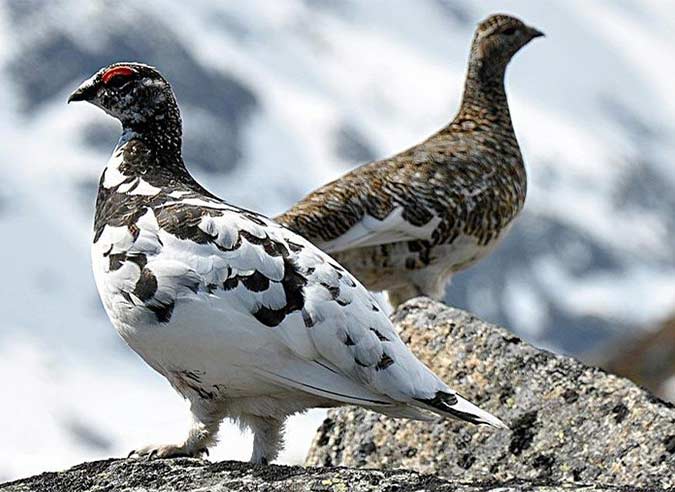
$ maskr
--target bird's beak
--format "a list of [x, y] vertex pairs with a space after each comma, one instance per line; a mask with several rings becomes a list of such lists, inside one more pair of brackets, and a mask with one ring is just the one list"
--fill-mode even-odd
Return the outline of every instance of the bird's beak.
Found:
[[97, 88], [92, 79], [88, 79], [79, 86], [68, 98], [67, 102], [88, 101], [92, 99], [97, 93]]
[[532, 27], [529, 27], [529, 32], [532, 40], [533, 39], [539, 37], [545, 37], [545, 34], [537, 29]]

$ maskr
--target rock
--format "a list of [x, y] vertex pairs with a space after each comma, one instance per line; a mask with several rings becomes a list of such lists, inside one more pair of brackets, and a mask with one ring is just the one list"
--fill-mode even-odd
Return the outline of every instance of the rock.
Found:
[[[167, 492], [171, 491], [198, 492], [252, 491], [269, 492], [277, 491], [290, 492], [296, 491], [329, 492], [368, 492], [383, 491], [394, 492], [433, 491], [456, 492], [517, 492], [525, 490], [533, 492], [554, 492], [571, 491], [568, 487], [552, 483], [515, 480], [505, 483], [498, 483], [493, 479], [473, 484], [466, 482], [464, 478], [449, 480], [404, 470], [388, 471], [347, 469], [341, 468], [309, 468], [281, 466], [263, 466], [237, 462], [211, 463], [199, 460], [182, 458], [165, 460], [109, 460], [81, 464], [67, 471], [58, 473], [46, 473], [27, 479], [0, 485], [2, 492]], [[647, 489], [628, 488], [617, 486], [592, 487], [583, 489], [590, 492], [617, 491], [630, 492]], [[659, 492], [651, 488], [648, 492]]]
[[445, 477], [460, 477], [465, 482], [524, 480], [641, 486], [651, 490], [675, 487], [675, 409], [627, 380], [584, 365], [574, 359], [553, 354], [533, 347], [501, 328], [484, 323], [468, 313], [424, 299], [415, 299], [403, 305], [393, 316], [403, 339], [422, 360], [459, 392], [506, 422], [513, 430], [502, 431], [446, 420], [429, 423], [393, 419], [355, 408], [333, 409], [319, 430], [307, 459], [307, 464], [391, 469], [404, 468]]
[[467, 397], [503, 419], [513, 430], [504, 432], [452, 421], [425, 423], [391, 419], [358, 409], [347, 408], [331, 411], [318, 432], [306, 462], [323, 468], [254, 465], [237, 462], [212, 463], [193, 459], [157, 460], [109, 460], [82, 464], [64, 472], [48, 473], [0, 486], [0, 492], [86, 492], [121, 491], [132, 492], [187, 491], [367, 491], [410, 492], [414, 491], [493, 492], [632, 491], [655, 492], [675, 489], [675, 409], [629, 381], [586, 366], [573, 359], [555, 355], [530, 346], [503, 329], [484, 323], [467, 313], [424, 299], [416, 299], [405, 304], [393, 315], [403, 337], [420, 358]]

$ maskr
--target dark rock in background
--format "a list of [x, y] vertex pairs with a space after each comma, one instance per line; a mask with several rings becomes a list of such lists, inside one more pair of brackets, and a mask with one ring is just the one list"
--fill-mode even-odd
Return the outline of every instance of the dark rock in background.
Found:
[[376, 159], [376, 154], [366, 137], [355, 127], [347, 123], [344, 123], [336, 129], [334, 137], [335, 141], [334, 147], [337, 156], [351, 167], [355, 164], [362, 164]]
[[534, 348], [501, 328], [484, 323], [468, 313], [420, 298], [403, 305], [393, 316], [403, 339], [421, 359], [461, 394], [501, 418], [511, 427], [511, 431], [502, 431], [446, 420], [428, 423], [392, 419], [359, 409], [348, 408], [331, 411], [318, 433], [307, 460], [307, 465], [315, 465], [412, 469], [445, 477], [461, 476], [466, 483], [493, 480], [504, 482], [515, 479], [580, 482], [598, 484], [606, 483], [653, 488], [675, 487], [675, 409], [629, 381], [573, 360]]
[[607, 351], [610, 356], [599, 360], [599, 365], [612, 372], [628, 378], [645, 387], [660, 397], [675, 402], [675, 316], [661, 324], [657, 330], [632, 336], [623, 340]]
[[[552, 288], [555, 284], [541, 274], [541, 263], [552, 258], [564, 265], [566, 273], [576, 282], [583, 283], [585, 278], [602, 275], [614, 275], [622, 271], [625, 267], [621, 258], [594, 238], [571, 226], [550, 218], [531, 213], [526, 209], [493, 254], [489, 255], [476, 265], [453, 276], [452, 283], [447, 287], [446, 302], [450, 305], [478, 313], [490, 322], [510, 327], [525, 337], [527, 332], [520, 326], [524, 321], [513, 314], [513, 300], [506, 295], [516, 280], [536, 296], [539, 311], [543, 313], [542, 319], [535, 323], [541, 327], [533, 341], [543, 341], [565, 353], [577, 355], [587, 354], [635, 328], [617, 319], [609, 319], [596, 316], [586, 316], [571, 312], [561, 305], [559, 293]], [[476, 297], [479, 292], [485, 293], [483, 297]]]
[[[6, 67], [22, 97], [20, 107], [26, 116], [39, 114], [38, 110], [42, 105], [52, 102], [59, 95], [75, 89], [80, 82], [102, 67], [117, 61], [137, 61], [157, 66], [171, 83], [183, 111], [185, 120], [192, 124], [185, 124], [185, 157], [190, 164], [208, 172], [228, 172], [234, 168], [242, 156], [242, 134], [248, 117], [258, 106], [258, 100], [253, 92], [233, 77], [204, 65], [191, 54], [182, 39], [161, 18], [152, 16], [142, 9], [129, 4], [101, 3], [97, 17], [91, 19], [91, 23], [100, 23], [100, 40], [85, 45], [74, 40], [66, 28], [60, 24], [58, 15], [50, 15], [49, 9], [59, 9], [58, 2], [51, 4], [36, 0], [8, 1], [9, 12], [15, 27], [28, 30], [32, 24], [41, 26], [41, 35], [36, 39], [28, 38]], [[88, 124], [85, 139], [87, 143], [107, 153], [111, 151], [120, 133], [118, 123], [111, 122], [92, 127]]]

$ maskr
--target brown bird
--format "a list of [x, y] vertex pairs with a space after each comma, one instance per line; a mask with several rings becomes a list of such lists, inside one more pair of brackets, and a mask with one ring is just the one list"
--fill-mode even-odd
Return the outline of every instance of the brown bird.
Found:
[[451, 123], [421, 143], [389, 158], [363, 165], [308, 195], [276, 220], [308, 239], [335, 258], [372, 291], [387, 291], [393, 307], [419, 294], [440, 300], [452, 274], [470, 266], [492, 251], [523, 207], [527, 186], [526, 171], [512, 124], [504, 84], [505, 70], [513, 55], [529, 42], [543, 33], [516, 18], [505, 15], [492, 15], [478, 25], [472, 44], [461, 108]]

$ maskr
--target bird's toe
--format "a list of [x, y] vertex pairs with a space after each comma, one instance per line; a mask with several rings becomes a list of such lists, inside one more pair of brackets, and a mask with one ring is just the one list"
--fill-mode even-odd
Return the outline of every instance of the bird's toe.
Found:
[[182, 445], [150, 445], [134, 450], [128, 454], [128, 458], [142, 459], [143, 458], [150, 460], [155, 459], [190, 457], [198, 458], [204, 455], [209, 455], [207, 448], [189, 449]]

